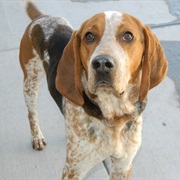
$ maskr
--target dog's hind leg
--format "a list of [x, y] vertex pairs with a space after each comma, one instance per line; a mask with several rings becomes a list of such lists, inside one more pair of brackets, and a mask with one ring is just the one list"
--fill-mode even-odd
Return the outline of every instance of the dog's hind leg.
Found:
[[27, 107], [28, 111], [28, 115], [30, 126], [32, 137], [32, 145], [34, 149], [39, 150], [43, 150], [46, 144], [44, 137], [40, 129], [38, 119], [38, 114], [36, 110], [37, 101], [39, 88], [42, 78], [44, 77], [45, 73], [43, 66], [43, 62], [39, 57], [39, 56], [34, 49], [33, 52], [33, 58], [32, 58], [25, 64], [23, 69], [24, 71], [24, 94], [25, 100]]

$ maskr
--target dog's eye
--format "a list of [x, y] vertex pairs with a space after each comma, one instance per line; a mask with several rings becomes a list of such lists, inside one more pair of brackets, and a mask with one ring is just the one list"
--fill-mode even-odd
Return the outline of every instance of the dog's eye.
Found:
[[134, 38], [133, 34], [130, 32], [128, 31], [124, 33], [122, 37], [122, 40], [126, 42], [131, 42]]
[[85, 35], [85, 41], [88, 43], [92, 43], [95, 39], [95, 35], [93, 33], [89, 32], [88, 31]]

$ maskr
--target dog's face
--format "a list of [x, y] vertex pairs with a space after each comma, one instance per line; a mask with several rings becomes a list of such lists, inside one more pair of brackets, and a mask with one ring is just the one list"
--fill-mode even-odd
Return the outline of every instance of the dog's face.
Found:
[[107, 12], [100, 14], [96, 15], [89, 20], [84, 23], [79, 34], [81, 43], [80, 44], [80, 58], [87, 75], [88, 89], [91, 94], [96, 94], [98, 88], [109, 88], [113, 90], [118, 94], [122, 94], [126, 89], [128, 84], [134, 77], [135, 73], [137, 75], [140, 68], [144, 50], [144, 43], [143, 28], [141, 24], [134, 19], [130, 19], [128, 15], [124, 15], [118, 12]]
[[81, 105], [84, 103], [82, 95], [82, 89], [83, 87], [81, 83], [82, 77], [82, 72], [85, 72], [85, 78], [87, 85], [87, 89], [91, 95], [95, 95], [103, 90], [109, 90], [114, 92], [117, 96], [122, 94], [126, 91], [129, 84], [137, 84], [139, 88], [139, 97], [140, 101], [146, 97], [149, 90], [161, 82], [167, 71], [167, 62], [165, 58], [163, 50], [158, 41], [149, 28], [144, 26], [139, 20], [127, 14], [123, 14], [119, 12], [104, 12], [96, 15], [84, 22], [79, 30], [74, 32], [69, 43], [66, 47], [58, 67], [56, 86], [59, 92], [76, 104]]

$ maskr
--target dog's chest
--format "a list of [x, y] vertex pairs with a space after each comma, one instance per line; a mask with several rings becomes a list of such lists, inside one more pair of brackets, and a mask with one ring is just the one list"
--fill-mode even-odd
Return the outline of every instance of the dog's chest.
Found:
[[[88, 115], [82, 107], [75, 105], [66, 99], [64, 105], [64, 115], [66, 120], [67, 134], [69, 141], [68, 143], [72, 145], [71, 148], [74, 149], [79, 148], [76, 146], [81, 146], [83, 150], [90, 153], [95, 150], [100, 153], [100, 157], [104, 157], [114, 154], [120, 156], [125, 153], [126, 153], [124, 148], [128, 146], [128, 144], [132, 144], [132, 142], [135, 144], [140, 143], [141, 135], [141, 129], [142, 121], [141, 116], [135, 121], [130, 121], [119, 127], [109, 127], [104, 124], [101, 120]], [[134, 147], [131, 148], [127, 151], [131, 151]]]

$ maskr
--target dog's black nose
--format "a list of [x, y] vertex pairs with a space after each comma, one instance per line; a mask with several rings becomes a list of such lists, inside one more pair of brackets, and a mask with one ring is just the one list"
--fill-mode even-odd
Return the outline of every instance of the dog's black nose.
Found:
[[107, 73], [111, 71], [113, 69], [114, 65], [113, 60], [110, 56], [106, 55], [100, 55], [96, 57], [95, 58], [92, 62], [93, 68], [98, 72], [103, 73]]

